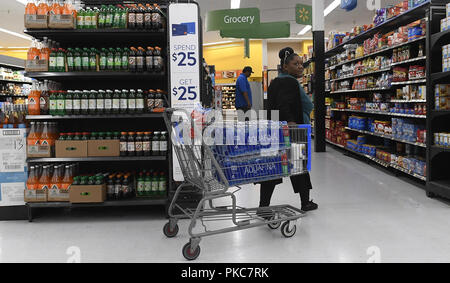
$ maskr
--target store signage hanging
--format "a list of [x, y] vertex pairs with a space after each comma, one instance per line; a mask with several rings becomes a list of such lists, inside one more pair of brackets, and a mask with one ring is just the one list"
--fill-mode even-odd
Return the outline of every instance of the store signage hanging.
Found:
[[312, 25], [312, 6], [308, 5], [301, 4], [297, 4], [296, 7], [296, 22], [297, 24], [308, 25]]
[[341, 8], [347, 11], [351, 11], [357, 7], [357, 0], [341, 0]]
[[[170, 81], [171, 107], [184, 109], [190, 113], [200, 101], [200, 59], [199, 22], [199, 8], [197, 4], [193, 3], [171, 3], [169, 7], [170, 44], [170, 50], [169, 54], [170, 64]], [[173, 174], [175, 181], [183, 181], [184, 179], [176, 156], [174, 155], [173, 163], [174, 167]]]
[[257, 8], [246, 8], [244, 9], [239, 9], [221, 10], [211, 11], [206, 14], [206, 31], [213, 31], [229, 29], [246, 29], [251, 28], [260, 24], [260, 10]]
[[290, 37], [290, 22], [273, 22], [271, 23], [261, 23], [257, 29], [241, 30], [221, 30], [220, 33], [221, 37], [226, 38], [243, 38], [260, 39], [281, 38], [285, 38]]

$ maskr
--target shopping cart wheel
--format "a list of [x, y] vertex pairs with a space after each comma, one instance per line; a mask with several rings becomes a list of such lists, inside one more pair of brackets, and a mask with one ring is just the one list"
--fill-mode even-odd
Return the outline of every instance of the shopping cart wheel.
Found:
[[[280, 222], [276, 222], [268, 224], [268, 226], [270, 229], [277, 230], [281, 225], [281, 220]], [[277, 216], [273, 216], [269, 221], [273, 221], [277, 219], [278, 218]]]
[[170, 222], [168, 223], [166, 223], [163, 229], [163, 232], [165, 236], [169, 238], [173, 238], [176, 237], [179, 231], [179, 227], [177, 224], [174, 229], [171, 229], [170, 226]]
[[296, 225], [293, 226], [292, 230], [289, 230], [289, 221], [285, 222], [281, 225], [281, 232], [284, 237], [289, 238], [293, 237], [296, 233], [296, 229], [297, 229]]
[[199, 244], [197, 247], [193, 252], [191, 249], [191, 243], [189, 242], [184, 246], [182, 251], [183, 255], [187, 260], [191, 261], [195, 260], [199, 257], [201, 250]]

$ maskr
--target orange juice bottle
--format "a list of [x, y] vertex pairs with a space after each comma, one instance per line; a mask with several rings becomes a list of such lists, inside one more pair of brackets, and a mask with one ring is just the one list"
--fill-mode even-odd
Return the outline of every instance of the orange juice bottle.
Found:
[[40, 54], [40, 59], [45, 60], [49, 60], [50, 52], [51, 52], [49, 46], [48, 38], [46, 37], [44, 37], [44, 41], [41, 43]]
[[43, 171], [41, 177], [40, 177], [38, 182], [38, 186], [37, 190], [40, 190], [49, 189], [51, 180], [50, 179], [50, 173], [49, 166], [47, 165], [43, 167]]
[[32, 87], [30, 93], [28, 97], [28, 111], [29, 115], [40, 115], [40, 93], [38, 90], [38, 88], [35, 82], [33, 82]]
[[60, 189], [63, 190], [69, 190], [71, 185], [72, 185], [73, 181], [73, 177], [74, 177], [72, 173], [71, 167], [70, 165], [66, 165], [65, 168], [65, 173], [63, 178], [61, 182], [61, 186]]
[[50, 184], [49, 189], [53, 189], [60, 190], [61, 188], [61, 183], [62, 179], [61, 175], [61, 166], [55, 164], [53, 172], [53, 176], [50, 181]]
[[49, 7], [47, 1], [48, 0], [41, 0], [37, 8], [37, 14], [40, 15], [47, 15], [49, 11]]
[[34, 166], [30, 166], [30, 171], [29, 176], [26, 183], [26, 189], [29, 190], [37, 190], [39, 186], [38, 175], [36, 170]]
[[29, 134], [27, 138], [27, 145], [31, 146], [35, 146], [40, 144], [40, 134], [36, 122], [31, 122], [31, 128]]
[[53, 2], [50, 8], [49, 12], [54, 15], [60, 15], [62, 12], [62, 7], [60, 5], [58, 0], [53, 0]]
[[36, 5], [35, 0], [29, 0], [25, 8], [25, 14], [28, 15], [36, 15], [37, 13], [37, 9]]
[[27, 56], [27, 60], [31, 60], [30, 61], [35, 59], [39, 59], [39, 53], [37, 40], [34, 39], [31, 44], [30, 49], [28, 51]]
[[73, 8], [72, 1], [65, 0], [63, 5], [61, 9], [61, 14], [66, 15], [72, 15], [73, 13], [74, 8], [73, 10]]
[[55, 138], [53, 134], [51, 132], [50, 126], [48, 122], [44, 122], [42, 132], [40, 138], [40, 145], [43, 146], [54, 146], [55, 142]]

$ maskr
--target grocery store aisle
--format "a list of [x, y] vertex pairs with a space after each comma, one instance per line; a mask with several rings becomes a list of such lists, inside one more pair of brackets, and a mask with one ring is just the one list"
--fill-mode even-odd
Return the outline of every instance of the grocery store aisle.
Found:
[[[448, 261], [450, 228], [448, 222], [450, 211], [448, 204], [427, 198], [423, 190], [397, 178], [329, 148], [328, 153], [314, 155], [312, 176], [315, 189], [313, 196], [320, 206], [320, 210], [309, 214], [301, 223], [295, 237], [291, 239], [284, 239], [279, 231], [271, 231], [266, 227], [203, 239], [201, 243], [202, 252], [200, 262], [366, 262], [379, 247], [381, 262], [443, 262]], [[74, 211], [71, 215], [47, 216], [38, 219], [33, 223], [23, 222], [0, 222], [0, 262], [65, 262], [73, 257], [71, 247], [79, 248], [81, 262], [184, 262], [180, 249], [189, 240], [186, 234], [187, 222], [180, 223], [180, 236], [175, 239], [166, 239], [161, 232], [166, 221], [161, 211], [157, 210], [146, 214], [113, 212], [91, 211]], [[293, 195], [289, 182], [276, 190], [274, 203], [299, 204], [299, 200]], [[250, 186], [239, 193], [239, 204], [258, 205], [259, 190]]]

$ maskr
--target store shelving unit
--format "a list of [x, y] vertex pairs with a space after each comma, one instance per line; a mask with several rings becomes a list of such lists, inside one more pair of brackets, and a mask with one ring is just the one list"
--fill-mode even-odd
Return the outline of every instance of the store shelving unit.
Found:
[[[90, 30], [26, 30], [25, 33], [39, 39], [46, 37], [60, 43], [63, 48], [72, 47], [101, 47], [160, 46], [166, 53], [164, 54], [166, 70], [161, 73], [142, 73], [105, 71], [101, 72], [27, 72], [26, 76], [40, 80], [46, 79], [55, 81], [62, 84], [63, 89], [145, 89], [157, 89], [168, 90], [169, 82], [167, 55], [169, 48], [168, 35], [167, 31], [152, 32], [143, 30], [119, 29], [94, 29]], [[27, 203], [29, 221], [33, 220], [32, 209], [36, 208], [79, 207], [103, 207], [167, 205], [172, 187], [172, 147], [169, 141], [169, 151], [167, 156], [131, 157], [98, 157], [76, 158], [31, 158], [26, 161], [31, 164], [40, 163], [64, 163], [69, 162], [80, 163], [80, 173], [103, 172], [138, 171], [145, 168], [152, 168], [167, 171], [168, 181], [167, 192], [164, 196], [154, 199], [138, 198], [110, 201], [104, 203], [83, 205], [76, 204], [52, 202], [44, 203]], [[52, 116], [48, 115], [32, 116], [27, 116], [28, 121], [57, 121], [60, 132], [78, 130], [95, 132], [96, 131], [119, 131], [136, 130], [167, 131], [162, 113], [147, 113], [143, 114], [90, 115]], [[83, 2], [90, 6], [104, 4], [105, 1], [88, 0]], [[162, 9], [167, 9], [167, 1], [158, 1]], [[123, 1], [111, 1], [107, 4], [122, 4]]]
[[[426, 56], [419, 55], [410, 59], [390, 64], [389, 68], [384, 68], [378, 71], [357, 75], [336, 78], [331, 76], [324, 84], [329, 86], [333, 82], [351, 80], [368, 75], [376, 75], [385, 72], [391, 72], [395, 66], [418, 64], [426, 64], [427, 74], [426, 78], [415, 79], [402, 82], [393, 82], [389, 88], [374, 88], [368, 89], [327, 91], [325, 95], [334, 98], [345, 96], [363, 97], [373, 92], [393, 95], [397, 89], [410, 85], [427, 85], [427, 99], [405, 100], [390, 99], [386, 103], [427, 103], [427, 115], [416, 115], [386, 112], [343, 109], [339, 109], [332, 105], [328, 106], [332, 117], [340, 113], [357, 113], [362, 116], [380, 119], [394, 117], [402, 117], [410, 119], [416, 124], [427, 125], [427, 143], [419, 143], [393, 138], [393, 136], [357, 130], [345, 127], [346, 131], [351, 134], [366, 134], [370, 140], [388, 140], [414, 147], [415, 152], [421, 153], [427, 160], [427, 170], [428, 182], [426, 177], [407, 170], [395, 164], [389, 164], [372, 157], [351, 150], [342, 145], [326, 140], [330, 144], [343, 149], [345, 153], [349, 153], [377, 163], [395, 171], [404, 173], [423, 183], [427, 183], [430, 192], [437, 187], [436, 191], [442, 192], [442, 187], [450, 183], [440, 176], [433, 178], [432, 167], [429, 161], [430, 150], [440, 158], [441, 150], [448, 159], [450, 153], [444, 149], [431, 148], [433, 118], [446, 119], [450, 116], [450, 111], [434, 111], [434, 90], [430, 85], [430, 81], [446, 82], [450, 76], [437, 70], [431, 72], [427, 69], [442, 65], [439, 57], [441, 53], [436, 54], [434, 44], [449, 44], [450, 32], [436, 33], [443, 16], [435, 16], [436, 12], [445, 10], [444, 4], [449, 1], [437, 0], [426, 2], [363, 33], [325, 52], [325, 57], [330, 58], [345, 51], [345, 46], [349, 44], [361, 44], [366, 40], [373, 37], [377, 33], [384, 34], [423, 18], [427, 19], [427, 35], [398, 45], [378, 50], [366, 55], [333, 65], [327, 66], [326, 69], [330, 74], [342, 66], [378, 56], [391, 56], [395, 48], [410, 46], [413, 49], [417, 50], [419, 45], [425, 45]], [[430, 181], [436, 183], [430, 185]], [[435, 52], [433, 57], [431, 52]]]
[[435, 110], [435, 88], [436, 84], [450, 84], [450, 72], [442, 72], [442, 47], [450, 43], [450, 29], [441, 33], [439, 21], [446, 17], [445, 7], [431, 7], [429, 17], [433, 20], [428, 23], [428, 28], [431, 32], [431, 37], [427, 40], [430, 47], [427, 51], [428, 62], [427, 77], [429, 78], [427, 86], [428, 99], [427, 106], [429, 110], [427, 116], [427, 173], [428, 177], [427, 182], [427, 196], [432, 197], [441, 196], [450, 199], [450, 179], [448, 171], [448, 162], [450, 159], [450, 149], [435, 145], [434, 140], [434, 134], [442, 132], [450, 132], [450, 110]]
[[234, 84], [222, 84], [224, 85], [220, 85], [222, 90], [222, 100], [223, 110], [235, 110], [236, 96], [236, 88]]

